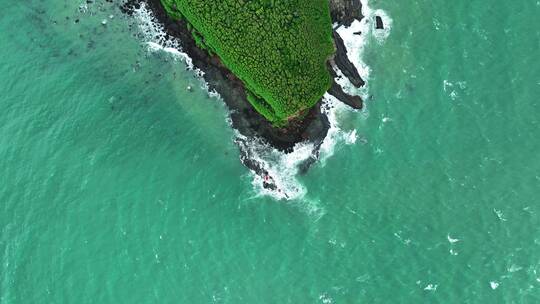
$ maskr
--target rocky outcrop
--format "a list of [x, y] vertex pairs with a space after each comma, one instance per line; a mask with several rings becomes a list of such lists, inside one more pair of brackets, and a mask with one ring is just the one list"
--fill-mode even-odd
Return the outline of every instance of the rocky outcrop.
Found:
[[330, 94], [335, 97], [342, 102], [346, 104], [352, 108], [358, 110], [363, 108], [363, 102], [361, 98], [362, 97], [350, 95], [344, 92], [342, 87], [334, 80], [338, 77], [337, 73], [333, 70], [332, 62], [328, 62], [328, 69], [334, 79], [331, 87], [328, 92]]
[[349, 59], [347, 54], [347, 50], [344, 44], [343, 40], [334, 29], [333, 35], [336, 48], [336, 54], [333, 59], [336, 66], [340, 69], [344, 76], [346, 76], [355, 87], [363, 87], [365, 84], [364, 80], [360, 76], [358, 71], [354, 65]]
[[359, 20], [363, 19], [361, 11], [362, 5], [360, 0], [329, 0], [331, 15], [333, 23], [337, 23], [346, 26], [350, 26], [354, 20]]
[[375, 19], [375, 25], [376, 29], [380, 30], [384, 29], [384, 25], [383, 20], [381, 16], [376, 16]]

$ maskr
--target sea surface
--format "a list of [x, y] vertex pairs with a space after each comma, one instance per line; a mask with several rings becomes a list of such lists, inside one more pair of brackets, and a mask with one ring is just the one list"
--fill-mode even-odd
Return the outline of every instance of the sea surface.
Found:
[[295, 175], [293, 180], [305, 190], [296, 199], [280, 200], [260, 192], [251, 173], [241, 164], [233, 130], [229, 126], [227, 109], [217, 97], [209, 95], [197, 75], [176, 55], [150, 47], [135, 19], [121, 15], [118, 1], [3, 0], [0, 19], [0, 303], [487, 303], [540, 303], [540, 2], [533, 0], [499, 1], [440, 0], [370, 1], [370, 8], [382, 10], [392, 23], [385, 37], [367, 36], [359, 59], [369, 68], [367, 109], [360, 113], [348, 112], [337, 117], [340, 129], [355, 139], [334, 141], [323, 159], [305, 175]]

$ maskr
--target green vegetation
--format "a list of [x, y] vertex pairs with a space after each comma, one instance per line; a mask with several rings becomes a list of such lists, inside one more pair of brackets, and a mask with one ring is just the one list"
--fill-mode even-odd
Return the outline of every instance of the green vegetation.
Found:
[[258, 112], [277, 125], [285, 124], [287, 119], [299, 115], [301, 111], [312, 107], [331, 86], [331, 78], [326, 67], [326, 60], [334, 53], [331, 24], [328, 0], [161, 0], [169, 14], [175, 18], [185, 18], [192, 27], [192, 34], [198, 45], [219, 56], [224, 64], [243, 81], [249, 91], [248, 98]]

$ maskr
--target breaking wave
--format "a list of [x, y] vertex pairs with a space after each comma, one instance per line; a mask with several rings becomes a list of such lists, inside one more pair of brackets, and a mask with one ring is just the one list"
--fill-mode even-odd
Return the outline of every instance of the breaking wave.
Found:
[[133, 13], [143, 41], [146, 45], [149, 52], [164, 52], [170, 54], [173, 59], [183, 61], [188, 70], [192, 70], [200, 81], [201, 88], [208, 91], [210, 97], [222, 98], [215, 90], [210, 90], [207, 82], [205, 82], [203, 77], [205, 73], [194, 66], [191, 58], [183, 51], [179, 40], [166, 34], [165, 30], [161, 24], [157, 20], [149, 8], [146, 5], [143, 1], [139, 8], [134, 9]]

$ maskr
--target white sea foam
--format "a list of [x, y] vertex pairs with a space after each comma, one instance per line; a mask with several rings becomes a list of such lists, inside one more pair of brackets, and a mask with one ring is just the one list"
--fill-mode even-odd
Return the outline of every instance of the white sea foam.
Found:
[[[258, 165], [267, 175], [251, 172], [253, 186], [258, 196], [270, 196], [278, 200], [294, 200], [305, 212], [318, 218], [324, 216], [325, 210], [319, 206], [318, 202], [304, 198], [308, 190], [298, 181], [299, 165], [311, 158], [320, 159], [323, 165], [328, 158], [334, 154], [335, 147], [340, 144], [351, 145], [357, 142], [358, 137], [356, 129], [348, 130], [342, 129], [339, 122], [344, 113], [354, 111], [331, 95], [325, 94], [321, 109], [328, 117], [330, 124], [328, 134], [321, 145], [319, 153], [314, 145], [309, 143], [300, 143], [296, 145], [291, 153], [283, 153], [269, 146], [259, 139], [246, 137], [236, 132], [240, 148], [249, 159], [256, 161]], [[369, 0], [362, 0], [362, 14], [366, 17], [359, 21], [354, 21], [350, 27], [340, 27], [337, 31], [344, 41], [350, 61], [354, 64], [366, 85], [359, 89], [355, 88], [345, 76], [337, 69], [338, 79], [335, 80], [343, 87], [345, 92], [367, 98], [370, 69], [362, 60], [362, 55], [369, 38], [373, 37], [381, 43], [389, 35], [392, 22], [385, 12], [380, 10], [372, 10], [369, 6]], [[182, 50], [180, 42], [174, 38], [168, 37], [163, 28], [143, 2], [134, 12], [139, 29], [150, 52], [165, 52], [170, 54], [176, 59], [182, 60], [200, 79], [202, 88], [208, 90], [208, 84], [203, 80], [204, 73], [193, 66], [192, 59]], [[385, 25], [385, 30], [374, 30], [373, 21], [376, 15], [381, 16]], [[275, 191], [264, 187], [269, 178], [276, 187]], [[218, 92], [212, 91], [210, 95], [220, 99]], [[353, 34], [361, 31], [361, 35]], [[229, 124], [232, 124], [228, 116]]]
[[467, 88], [467, 85], [466, 81], [458, 81], [454, 83], [450, 81], [445, 79], [444, 81], [443, 79], [443, 91], [449, 95], [452, 100], [456, 100], [459, 98], [460, 94], [464, 93]]
[[339, 84], [342, 88], [344, 92], [350, 95], [357, 95], [365, 97], [367, 95], [367, 91], [362, 88], [359, 89], [354, 86], [350, 81], [336, 65], [332, 67], [338, 77], [334, 78], [337, 84]]
[[323, 141], [320, 147], [320, 160], [323, 166], [328, 158], [333, 155], [336, 145], [340, 143], [349, 144], [354, 144], [357, 140], [357, 132], [355, 129], [348, 131], [343, 130], [339, 125], [340, 117], [343, 114], [354, 110], [344, 104], [328, 93], [323, 96], [323, 103], [321, 109], [322, 113], [326, 114], [330, 125], [327, 136]]
[[324, 294], [319, 295], [319, 300], [322, 302], [320, 303], [326, 304], [330, 304], [334, 303], [333, 299], [326, 293], [322, 293]]
[[507, 221], [507, 220], [504, 215], [502, 211], [501, 210], [493, 209], [494, 212], [499, 220], [503, 221]]
[[[369, 5], [369, 0], [362, 0], [362, 13], [365, 17], [361, 21], [355, 20], [349, 27], [341, 26], [336, 30], [342, 39], [347, 50], [347, 55], [350, 60], [358, 71], [362, 79], [366, 82], [365, 86], [359, 89], [355, 88], [339, 69], [335, 68], [337, 75], [336, 81], [347, 93], [360, 96], [365, 100], [368, 98], [369, 78], [371, 71], [370, 67], [362, 60], [362, 55], [370, 37], [375, 37], [379, 42], [383, 42], [388, 36], [391, 28], [392, 22], [388, 15], [383, 10], [372, 10]], [[343, 130], [339, 124], [340, 116], [345, 112], [354, 110], [345, 105], [330, 94], [325, 94], [321, 111], [328, 116], [330, 124], [330, 128], [327, 136], [321, 146], [320, 155], [320, 159], [323, 165], [328, 158], [334, 154], [335, 146], [341, 143], [346, 144], [353, 144], [357, 142], [358, 136], [356, 130]], [[373, 21], [376, 15], [381, 17], [385, 25], [385, 30], [374, 30]]]
[[513, 264], [506, 270], [511, 273], [519, 271], [523, 269], [524, 268], [517, 265]]
[[[361, 60], [365, 47], [369, 41], [369, 37], [374, 37], [379, 43], [383, 43], [389, 35], [391, 31], [393, 21], [386, 13], [385, 11], [379, 9], [373, 10], [369, 5], [369, 0], [362, 0], [362, 13], [365, 17], [360, 21], [356, 20], [348, 27], [343, 26], [338, 28], [337, 31], [341, 38], [342, 38], [347, 49], [347, 54], [350, 61], [354, 64], [362, 78], [367, 82], [371, 70], [367, 64]], [[374, 20], [375, 16], [379, 16], [383, 19], [384, 26], [384, 30], [374, 30]], [[367, 88], [362, 91], [366, 92]], [[362, 33], [359, 35], [354, 33]]]
[[447, 238], [450, 243], [456, 243], [460, 241], [460, 240], [456, 238], [452, 238], [448, 233]]
[[187, 54], [183, 52], [178, 40], [172, 37], [168, 38], [163, 26], [159, 23], [153, 15], [150, 9], [147, 8], [145, 3], [141, 3], [140, 7], [134, 10], [134, 16], [145, 44], [148, 46], [148, 50], [152, 52], [163, 51], [173, 55], [173, 58], [183, 60], [189, 69], [194, 69], [191, 58]]
[[[350, 27], [341, 26], [336, 31], [342, 39], [347, 50], [347, 56], [353, 65], [354, 65], [362, 79], [367, 82], [369, 80], [370, 68], [361, 59], [363, 52], [368, 41], [368, 37], [372, 34], [370, 19], [368, 18], [363, 18], [362, 21], [355, 20]], [[345, 77], [341, 77], [341, 79], [338, 79], [338, 83], [343, 86], [347, 92], [350, 84], [344, 83], [342, 79], [346, 79]], [[360, 93], [367, 94], [367, 86], [360, 89]], [[357, 32], [361, 32], [361, 35], [356, 35]]]
[[390, 35], [393, 24], [393, 20], [390, 17], [384, 10], [378, 9], [371, 12], [373, 16], [377, 16], [381, 17], [382, 20], [384, 25], [384, 29], [380, 30], [375, 30], [374, 32], [374, 36], [379, 43], [383, 43], [388, 37]]
[[[306, 194], [307, 190], [297, 179], [298, 170], [298, 165], [305, 161], [311, 157], [314, 149], [314, 145], [309, 143], [298, 143], [290, 154], [284, 153], [270, 146], [258, 138], [248, 138], [236, 131], [236, 136], [239, 140], [238, 142], [241, 149], [247, 158], [256, 162], [262, 171], [267, 171], [266, 175], [256, 173], [252, 171], [253, 179], [252, 183], [258, 195], [268, 195], [278, 199], [282, 199], [289, 200], [301, 198]], [[269, 189], [264, 187], [264, 182], [270, 182], [276, 186], [276, 190]]]
[[[359, 89], [355, 88], [339, 69], [335, 69], [338, 76], [335, 81], [342, 86], [345, 92], [367, 98], [370, 69], [362, 60], [362, 55], [369, 38], [374, 37], [381, 42], [388, 36], [391, 26], [391, 19], [381, 10], [373, 11], [369, 6], [368, 0], [364, 0], [362, 4], [362, 14], [366, 17], [359, 21], [355, 21], [348, 27], [341, 26], [337, 31], [344, 42], [349, 60], [353, 63], [359, 74], [366, 83], [364, 87]], [[288, 154], [270, 152], [275, 156], [281, 154], [273, 164], [265, 161], [265, 168], [269, 167], [275, 170], [267, 170], [279, 174], [277, 178], [271, 174], [277, 182], [278, 192], [262, 188], [263, 177], [255, 176], [254, 185], [260, 193], [280, 199], [299, 199], [304, 197], [307, 191], [298, 181], [295, 176], [298, 172], [297, 165], [310, 157], [316, 157], [310, 149], [314, 147], [306, 148], [306, 144], [299, 144], [294, 149], [292, 158], [299, 161], [290, 163]], [[327, 159], [335, 153], [335, 147], [341, 144], [356, 144], [358, 137], [356, 130], [343, 130], [339, 123], [344, 113], [354, 111], [331, 95], [325, 94], [321, 108], [322, 112], [327, 115], [330, 125], [327, 136], [322, 142], [319, 153], [319, 159], [323, 166]], [[373, 30], [373, 21], [376, 15], [381, 15], [385, 24], [384, 34], [375, 35], [378, 31]], [[354, 34], [361, 31], [361, 35]]]
[[86, 1], [82, 3], [79, 6], [79, 12], [84, 14], [88, 12], [88, 4]]

